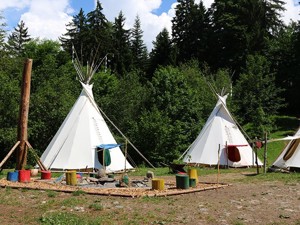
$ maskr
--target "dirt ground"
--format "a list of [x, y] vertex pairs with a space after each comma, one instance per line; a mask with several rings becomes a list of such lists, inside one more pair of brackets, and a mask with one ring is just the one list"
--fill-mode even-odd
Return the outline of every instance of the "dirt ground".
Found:
[[[189, 224], [193, 225], [202, 224], [264, 224], [300, 224], [300, 186], [299, 182], [288, 183], [279, 181], [259, 181], [251, 178], [251, 174], [234, 173], [220, 174], [219, 181], [230, 184], [230, 186], [218, 189], [178, 195], [162, 197], [146, 197], [134, 198], [92, 195], [84, 194], [77, 196], [71, 193], [42, 191], [40, 190], [31, 190], [4, 188], [0, 188], [0, 218], [1, 224], [58, 224], [58, 220], [62, 224], [173, 224]], [[216, 175], [199, 176], [199, 182], [216, 182]], [[166, 180], [175, 178], [174, 177], [164, 177]]]

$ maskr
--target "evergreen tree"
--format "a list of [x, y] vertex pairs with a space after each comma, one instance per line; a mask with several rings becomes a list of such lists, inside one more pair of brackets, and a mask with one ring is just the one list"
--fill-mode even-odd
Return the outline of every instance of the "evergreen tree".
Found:
[[67, 27], [67, 32], [61, 37], [58, 39], [61, 41], [63, 49], [71, 55], [73, 52], [73, 45], [75, 49], [78, 56], [81, 61], [86, 62], [90, 54], [89, 50], [86, 47], [86, 46], [88, 42], [88, 34], [87, 21], [86, 17], [82, 8], [81, 8], [78, 14], [74, 16], [73, 17], [72, 21], [70, 23], [66, 25]]
[[147, 63], [148, 55], [146, 45], [144, 44], [143, 37], [143, 32], [141, 28], [141, 22], [139, 16], [137, 15], [135, 19], [135, 21], [133, 27], [131, 31], [131, 48], [133, 60], [133, 66], [134, 68], [143, 72], [145, 72], [147, 67]]
[[228, 67], [234, 71], [237, 76], [240, 72], [242, 67], [244, 67], [247, 55], [250, 54], [264, 54], [268, 48], [268, 40], [275, 38], [275, 35], [278, 29], [282, 24], [280, 17], [280, 13], [283, 9], [283, 1], [255, 0], [217, 0], [212, 5], [211, 11], [213, 20], [213, 32], [212, 41], [210, 45], [211, 52], [210, 63], [215, 68]]
[[113, 60], [112, 58], [113, 70], [118, 74], [122, 76], [125, 76], [128, 71], [130, 71], [130, 70], [132, 63], [131, 55], [130, 42], [130, 31], [124, 28], [125, 18], [122, 12], [123, 11], [121, 11], [118, 16], [115, 20], [113, 27], [113, 39], [112, 44], [113, 42]]
[[212, 5], [211, 11], [213, 20], [213, 32], [212, 41], [210, 45], [211, 51], [210, 64], [215, 68], [229, 68], [239, 72], [246, 53], [245, 52], [246, 43], [245, 36], [246, 30], [246, 26], [244, 26], [240, 23], [239, 12], [241, 9], [241, 1], [235, 0], [216, 0]]
[[94, 58], [96, 54], [101, 57], [104, 57], [106, 54], [111, 53], [112, 49], [111, 32], [112, 32], [111, 27], [108, 21], [102, 11], [103, 9], [101, 3], [97, 0], [96, 8], [92, 11], [87, 14], [88, 35], [87, 40], [88, 38], [85, 48], [87, 48], [93, 56]]
[[0, 51], [2, 52], [5, 46], [5, 41], [6, 33], [5, 26], [6, 28], [6, 24], [7, 23], [3, 22], [4, 18], [0, 13]]
[[24, 44], [28, 43], [31, 39], [29, 34], [28, 33], [28, 29], [29, 28], [25, 27], [25, 24], [22, 20], [15, 29], [14, 27], [14, 32], [8, 36], [8, 43], [9, 49], [10, 49], [18, 55], [22, 55], [22, 54], [24, 51]]
[[171, 40], [169, 36], [169, 33], [165, 27], [156, 37], [156, 41], [153, 42], [153, 48], [149, 55], [150, 57], [150, 63], [148, 71], [148, 75], [149, 81], [152, 76], [155, 70], [160, 66], [166, 66], [174, 64], [174, 57], [172, 53], [174, 52], [172, 46]]
[[178, 62], [184, 62], [194, 58], [202, 62], [206, 60], [207, 46], [209, 30], [209, 15], [207, 11], [204, 6], [202, 1], [200, 1], [200, 4], [195, 4], [194, 0], [178, 0], [178, 4], [176, 7], [175, 16], [172, 21], [172, 31], [173, 41], [177, 50], [178, 57], [177, 55]]

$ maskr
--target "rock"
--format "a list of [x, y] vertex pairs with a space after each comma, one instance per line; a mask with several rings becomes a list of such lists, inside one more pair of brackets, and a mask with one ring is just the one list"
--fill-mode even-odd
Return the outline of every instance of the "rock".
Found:
[[103, 178], [99, 178], [98, 181], [101, 182], [113, 182], [116, 180], [114, 178], [102, 177]]
[[90, 177], [86, 179], [90, 182], [98, 182], [98, 179], [96, 178]]
[[153, 179], [154, 177], [154, 173], [152, 171], [148, 171], [146, 174], [146, 177], [150, 179]]
[[97, 174], [98, 179], [99, 178], [106, 177], [106, 171], [103, 169], [99, 169], [98, 173]]

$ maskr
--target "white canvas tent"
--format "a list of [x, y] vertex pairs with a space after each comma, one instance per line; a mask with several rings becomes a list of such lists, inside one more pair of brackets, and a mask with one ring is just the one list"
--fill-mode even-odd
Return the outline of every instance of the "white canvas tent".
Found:
[[[83, 88], [82, 92], [54, 137], [42, 155], [41, 158], [42, 163], [49, 169], [63, 170], [70, 169], [83, 169], [88, 168], [92, 169], [97, 168], [103, 168], [98, 159], [98, 155], [96, 147], [101, 144], [116, 144], [116, 142], [101, 114], [94, 100], [92, 92], [92, 85], [81, 83]], [[124, 170], [126, 160], [126, 169], [131, 169], [132, 167], [126, 159], [119, 147], [110, 149], [111, 163], [105, 170], [114, 171]]]
[[[222, 97], [218, 95], [218, 101], [207, 121], [197, 138], [195, 140], [182, 156], [184, 162], [193, 164], [206, 165], [218, 165], [219, 161], [221, 166], [238, 167], [244, 167], [255, 166], [255, 154], [231, 115], [226, 106], [226, 101], [227, 95]], [[258, 158], [258, 165], [262, 165], [261, 161]]]
[[[40, 158], [41, 162], [49, 169], [55, 170], [82, 169], [98, 169], [103, 168], [99, 160], [104, 158], [98, 155], [97, 145], [117, 144], [104, 119], [94, 99], [92, 91], [92, 87], [89, 83], [102, 61], [97, 65], [94, 64], [88, 65], [85, 71], [77, 59], [73, 62], [83, 89], [79, 97], [57, 132]], [[119, 146], [108, 150], [110, 154], [111, 164], [105, 167], [106, 171], [111, 172], [120, 171], [126, 169], [133, 169], [132, 165], [127, 161]]]
[[296, 168], [300, 168], [300, 126], [299, 128], [295, 135], [291, 137], [286, 138], [285, 140], [290, 140], [289, 142], [278, 157], [273, 164], [273, 168], [274, 167], [285, 169]]

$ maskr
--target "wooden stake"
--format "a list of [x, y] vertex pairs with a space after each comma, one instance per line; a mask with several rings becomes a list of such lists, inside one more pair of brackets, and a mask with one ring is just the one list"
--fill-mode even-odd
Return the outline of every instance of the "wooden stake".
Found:
[[127, 154], [127, 139], [125, 139], [125, 163], [124, 170], [126, 174], [126, 168]]
[[229, 160], [228, 149], [227, 140], [226, 142], [226, 148], [227, 162], [227, 170], [229, 167]]
[[26, 142], [28, 138], [27, 128], [28, 122], [29, 104], [30, 96], [30, 85], [31, 77], [32, 63], [32, 59], [27, 59], [24, 64], [23, 74], [23, 78], [21, 94], [21, 100], [19, 114], [18, 138], [19, 142], [20, 141], [18, 154], [17, 158], [17, 162], [16, 169], [19, 170], [24, 169], [26, 165], [27, 161], [27, 155], [28, 147], [26, 144]]
[[217, 182], [217, 186], [219, 184], [219, 180], [220, 170], [220, 145], [219, 143], [218, 154], [218, 169]]
[[258, 153], [257, 148], [255, 145], [254, 149], [255, 147], [255, 161], [257, 169], [257, 174], [259, 174], [259, 167], [258, 162], [258, 158], [257, 151]]
[[267, 132], [265, 132], [264, 141], [265, 145], [264, 146], [264, 166], [263, 164], [264, 168], [264, 172], [266, 175], [267, 169], [267, 164], [266, 166], [267, 162]]

